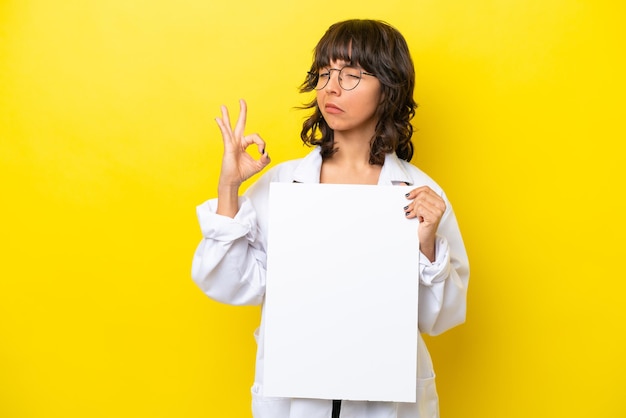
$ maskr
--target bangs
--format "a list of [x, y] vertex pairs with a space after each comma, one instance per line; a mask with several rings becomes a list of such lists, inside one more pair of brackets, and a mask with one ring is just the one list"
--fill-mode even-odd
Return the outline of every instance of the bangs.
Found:
[[347, 37], [340, 39], [326, 39], [326, 42], [320, 43], [315, 52], [315, 58], [313, 64], [313, 69], [316, 70], [328, 66], [330, 62], [339, 60], [344, 61], [349, 64], [353, 64], [351, 54], [351, 39]]
[[361, 66], [367, 70], [371, 70], [371, 64], [364, 47], [368, 44], [369, 30], [365, 27], [368, 23], [360, 21], [354, 21], [334, 25], [330, 27], [318, 44], [315, 50], [312, 71], [316, 71], [329, 65], [331, 61], [341, 60], [352, 66]]

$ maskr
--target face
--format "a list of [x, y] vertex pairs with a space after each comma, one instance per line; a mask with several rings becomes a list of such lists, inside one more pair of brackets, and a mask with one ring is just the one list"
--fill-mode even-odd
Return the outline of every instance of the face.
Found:
[[[335, 135], [340, 134], [363, 134], [369, 140], [374, 134], [377, 121], [376, 111], [381, 99], [381, 88], [379, 80], [374, 76], [364, 74], [355, 89], [346, 91], [340, 87], [339, 80], [339, 71], [330, 71], [330, 78], [326, 86], [317, 92], [317, 103], [322, 114], [329, 127], [335, 131]], [[339, 60], [330, 62], [329, 66], [319, 72], [323, 73], [330, 69], [341, 69], [346, 66], [346, 62]]]

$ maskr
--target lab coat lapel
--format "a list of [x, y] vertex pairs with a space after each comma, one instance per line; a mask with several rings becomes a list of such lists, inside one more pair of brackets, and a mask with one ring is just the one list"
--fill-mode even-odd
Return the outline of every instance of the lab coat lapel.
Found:
[[293, 178], [292, 182], [299, 183], [319, 183], [321, 170], [322, 159], [319, 146], [317, 147], [301, 160], [293, 172]]
[[[379, 178], [378, 185], [395, 185], [399, 184], [412, 185], [413, 181], [411, 177], [395, 153], [390, 153], [385, 155], [385, 160]], [[293, 182], [302, 183], [319, 183], [322, 163], [322, 159], [319, 146], [303, 158], [293, 172]]]

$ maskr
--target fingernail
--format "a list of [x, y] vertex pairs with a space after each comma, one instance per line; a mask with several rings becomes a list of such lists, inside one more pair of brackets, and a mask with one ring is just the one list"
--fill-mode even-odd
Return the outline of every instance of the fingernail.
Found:
[[262, 149], [260, 152], [262, 155], [265, 154], [265, 149]]
[[409, 197], [409, 194], [411, 193], [407, 193], [406, 195], [405, 193], [405, 197]]
[[407, 210], [409, 206], [408, 205], [403, 208], [405, 211]]
[[409, 216], [410, 212], [405, 212], [405, 216]]

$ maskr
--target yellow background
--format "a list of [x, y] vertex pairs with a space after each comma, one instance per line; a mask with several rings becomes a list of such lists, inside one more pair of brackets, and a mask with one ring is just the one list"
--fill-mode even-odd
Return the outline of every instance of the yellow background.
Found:
[[298, 135], [304, 112], [293, 109], [310, 98], [297, 92], [316, 42], [330, 24], [350, 17], [388, 20], [407, 36], [417, 68], [416, 164], [433, 176], [447, 191], [459, 218], [472, 265], [467, 324], [428, 340], [437, 370], [442, 414], [444, 418], [625, 417], [624, 391], [626, 387], [624, 198], [626, 69], [624, 58], [626, 8], [621, 2], [594, 0], [440, 0], [343, 2], [150, 0], [5, 0], [0, 2], [0, 395], [0, 417], [248, 417], [255, 347], [252, 335], [260, 314], [257, 307], [236, 308], [211, 302], [190, 281], [191, 256], [200, 237], [194, 206], [215, 194], [222, 142], [214, 120], [224, 102], [236, 116], [239, 97], [249, 102], [248, 132], [260, 132], [275, 163], [306, 154]]

